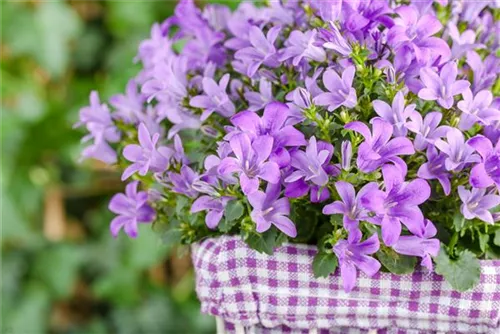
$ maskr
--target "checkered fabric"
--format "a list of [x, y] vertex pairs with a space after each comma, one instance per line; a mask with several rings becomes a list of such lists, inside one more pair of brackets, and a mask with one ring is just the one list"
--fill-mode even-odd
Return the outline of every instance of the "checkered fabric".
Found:
[[418, 271], [411, 275], [400, 276], [388, 273], [380, 273], [370, 278], [359, 272], [356, 288], [348, 294], [343, 291], [338, 273], [319, 279], [313, 277], [311, 263], [317, 249], [313, 246], [288, 244], [276, 249], [272, 256], [261, 254], [251, 249], [238, 237], [226, 236], [214, 239], [209, 239], [193, 246], [192, 257], [196, 272], [196, 290], [202, 306], [202, 312], [224, 319], [227, 333], [242, 333], [238, 328], [246, 328], [245, 333], [310, 333], [312, 329], [316, 333], [365, 333], [369, 332], [384, 333], [500, 333], [500, 261], [481, 261], [481, 282], [474, 290], [462, 293], [454, 291], [443, 278], [433, 273]]

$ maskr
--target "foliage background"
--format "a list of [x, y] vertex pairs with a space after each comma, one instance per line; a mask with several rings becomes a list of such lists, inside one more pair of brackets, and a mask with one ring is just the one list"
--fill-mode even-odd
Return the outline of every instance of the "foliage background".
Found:
[[189, 264], [189, 257], [179, 258], [176, 254], [184, 250], [166, 249], [149, 228], [142, 228], [138, 240], [129, 240], [122, 235], [115, 240], [109, 235], [108, 226], [111, 216], [106, 207], [111, 195], [124, 189], [117, 174], [95, 162], [78, 163], [81, 133], [72, 129], [80, 107], [87, 104], [90, 90], [97, 89], [103, 100], [124, 90], [127, 80], [139, 70], [133, 61], [139, 41], [148, 36], [152, 23], [161, 21], [172, 13], [176, 1], [44, 1], [2, 2], [1, 85], [2, 114], [1, 125], [2, 157], [1, 183], [2, 253], [2, 318], [0, 332], [8, 334], [71, 333], [214, 333], [214, 320], [200, 313], [194, 290], [194, 276]]

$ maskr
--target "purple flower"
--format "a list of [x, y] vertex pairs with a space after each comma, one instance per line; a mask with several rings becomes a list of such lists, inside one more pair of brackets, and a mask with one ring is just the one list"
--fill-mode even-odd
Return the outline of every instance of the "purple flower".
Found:
[[438, 255], [440, 248], [440, 243], [438, 239], [432, 238], [437, 234], [437, 230], [433, 223], [429, 220], [425, 219], [425, 230], [422, 237], [416, 236], [400, 236], [397, 242], [392, 247], [397, 253], [410, 256], [417, 256], [422, 258], [421, 264], [429, 270], [432, 271], [433, 267], [431, 256], [434, 257]]
[[470, 184], [475, 188], [485, 188], [495, 184], [500, 190], [500, 138], [497, 142], [494, 148], [491, 141], [484, 136], [478, 135], [468, 140], [467, 144], [476, 150], [481, 155], [481, 161], [472, 168], [470, 175]]
[[457, 103], [458, 108], [462, 111], [460, 118], [459, 128], [462, 130], [468, 130], [477, 123], [488, 125], [491, 121], [500, 120], [500, 110], [495, 109], [490, 106], [493, 100], [493, 96], [491, 92], [487, 90], [479, 91], [474, 97], [471, 90], [468, 89], [462, 93], [463, 99]]
[[447, 170], [445, 166], [445, 161], [448, 157], [443, 153], [439, 153], [434, 146], [430, 146], [427, 150], [427, 157], [428, 161], [420, 166], [416, 175], [420, 178], [428, 180], [437, 179], [443, 188], [445, 194], [449, 195], [451, 191], [451, 185], [449, 179], [451, 175]]
[[350, 141], [342, 141], [341, 146], [341, 168], [346, 171], [348, 171], [351, 169], [352, 149], [352, 145]]
[[420, 16], [417, 9], [411, 6], [400, 6], [395, 10], [399, 17], [394, 19], [394, 24], [388, 33], [388, 43], [396, 48], [409, 46], [415, 55], [415, 57], [419, 63], [425, 63], [434, 55], [440, 55], [444, 59], [450, 58], [450, 49], [445, 41], [437, 37], [430, 37], [441, 30], [442, 26], [436, 16], [429, 14]]
[[400, 168], [406, 170], [406, 166], [404, 162], [398, 155], [411, 155], [415, 152], [412, 144], [410, 140], [404, 137], [398, 137], [391, 140], [393, 130], [393, 126], [389, 123], [380, 118], [375, 118], [371, 120], [372, 126], [372, 134], [366, 124], [358, 121], [352, 122], [346, 125], [345, 128], [358, 132], [366, 139], [359, 147], [358, 150], [357, 165], [360, 170], [367, 173], [372, 172], [387, 162], [393, 162], [400, 166]]
[[289, 237], [295, 238], [297, 235], [297, 231], [293, 222], [287, 217], [290, 213], [290, 206], [288, 198], [279, 198], [280, 192], [280, 184], [268, 184], [267, 188], [265, 193], [261, 191], [256, 191], [248, 195], [248, 200], [253, 208], [251, 215], [252, 220], [256, 223], [256, 231], [262, 233], [268, 230], [273, 225]]
[[470, 220], [471, 219], [477, 218], [485, 222], [490, 224], [494, 224], [494, 219], [491, 212], [489, 210], [499, 205], [500, 205], [500, 196], [489, 193], [487, 193], [486, 189], [474, 188], [470, 191], [463, 186], [458, 186], [458, 192], [459, 196], [463, 204], [461, 206], [461, 211], [465, 218]]
[[404, 224], [410, 232], [418, 236], [423, 236], [424, 230], [424, 217], [418, 206], [424, 202], [430, 197], [431, 191], [430, 187], [426, 181], [421, 179], [416, 179], [409, 182], [404, 182], [405, 173], [395, 166], [387, 164], [382, 167], [383, 176], [385, 188], [385, 192], [373, 188], [368, 191], [362, 199], [362, 203], [370, 210], [375, 212], [378, 216], [368, 219], [374, 222], [381, 225], [382, 233], [382, 239], [386, 245], [391, 246], [395, 244], [401, 234], [401, 224]]
[[271, 136], [273, 139], [273, 144], [271, 160], [276, 162], [283, 167], [289, 164], [290, 159], [289, 154], [285, 147], [289, 147], [302, 146], [306, 144], [305, 135], [291, 125], [285, 125], [290, 116], [290, 110], [285, 104], [278, 102], [272, 102], [265, 106], [263, 116], [259, 117], [255, 112], [247, 111], [240, 112], [231, 118], [231, 122], [240, 130], [248, 134], [251, 139], [261, 136]]
[[296, 169], [293, 173], [286, 178], [284, 182], [294, 182], [300, 179], [304, 179], [306, 181], [310, 181], [319, 186], [324, 186], [327, 184], [329, 177], [327, 171], [322, 167], [328, 164], [332, 156], [333, 150], [334, 148], [319, 150], [316, 139], [313, 135], [310, 140], [305, 152], [300, 150], [294, 151], [292, 154], [291, 166]]
[[207, 95], [199, 95], [191, 98], [190, 103], [191, 106], [204, 109], [201, 117], [201, 121], [205, 121], [214, 111], [225, 117], [231, 117], [235, 112], [235, 107], [226, 92], [226, 91], [230, 78], [229, 74], [225, 74], [221, 79], [218, 85], [212, 78], [203, 78], [202, 82], [204, 93]]
[[195, 184], [199, 177], [199, 175], [195, 172], [189, 167], [189, 166], [185, 165], [181, 167], [180, 173], [169, 172], [167, 175], [167, 180], [170, 182], [167, 186], [177, 193], [185, 195], [191, 198], [194, 198], [198, 196], [198, 192], [193, 185]]
[[392, 103], [392, 107], [384, 101], [379, 100], [375, 100], [372, 102], [375, 112], [382, 118], [394, 126], [394, 136], [399, 137], [405, 137], [407, 133], [407, 130], [405, 126], [409, 117], [411, 116], [415, 109], [416, 104], [411, 104], [405, 107], [405, 101], [403, 92], [399, 91], [394, 98]]
[[431, 112], [425, 115], [425, 119], [422, 119], [422, 115], [417, 111], [412, 113], [410, 117], [411, 121], [406, 124], [406, 128], [412, 132], [416, 134], [414, 142], [414, 146], [416, 150], [421, 151], [425, 150], [429, 145], [429, 144], [433, 145], [436, 140], [441, 138], [445, 136], [447, 132], [450, 128], [449, 126], [439, 126], [443, 115], [439, 112]]
[[440, 139], [435, 141], [435, 146], [440, 150], [447, 155], [445, 162], [445, 166], [448, 171], [461, 171], [465, 165], [471, 163], [478, 162], [481, 160], [477, 154], [474, 154], [474, 149], [465, 143], [464, 137], [462, 132], [455, 128], [450, 128], [446, 134], [447, 142]]
[[249, 33], [249, 40], [252, 46], [238, 50], [235, 54], [235, 59], [240, 60], [247, 65], [247, 74], [249, 77], [253, 77], [261, 65], [264, 65], [273, 68], [280, 66], [276, 49], [274, 43], [278, 36], [281, 30], [280, 26], [272, 27], [268, 32], [266, 37], [261, 29], [255, 26], [251, 26]]
[[349, 292], [354, 288], [357, 277], [357, 268], [370, 277], [377, 273], [382, 265], [377, 260], [367, 255], [373, 254], [379, 250], [380, 245], [377, 234], [374, 234], [362, 243], [359, 239], [353, 242], [349, 242], [345, 240], [339, 240], [333, 248], [334, 252], [338, 258], [343, 286], [345, 292]]
[[315, 137], [311, 137], [305, 152], [300, 150], [293, 151], [291, 155], [291, 168], [290, 173], [285, 179], [286, 185], [285, 194], [287, 197], [296, 198], [306, 195], [310, 191], [310, 200], [315, 203], [324, 201], [328, 199], [330, 194], [326, 185], [330, 176], [338, 175], [339, 168], [329, 163], [333, 155], [333, 145], [321, 141], [317, 143]]
[[440, 75], [428, 68], [424, 68], [420, 70], [420, 77], [425, 87], [418, 92], [419, 97], [424, 100], [436, 100], [444, 109], [450, 109], [454, 103], [454, 96], [464, 93], [471, 84], [466, 80], [460, 80], [456, 81], [457, 73], [457, 64], [454, 62], [449, 62], [441, 68]]
[[141, 92], [147, 97], [149, 102], [154, 98], [160, 101], [172, 101], [176, 104], [181, 102], [187, 95], [187, 89], [188, 83], [186, 74], [188, 66], [186, 57], [172, 57], [167, 61], [161, 62], [155, 65], [151, 73], [152, 77], [142, 85]]
[[368, 212], [362, 204], [361, 200], [366, 193], [374, 190], [374, 189], [378, 190], [376, 183], [370, 183], [364, 186], [356, 195], [354, 187], [350, 183], [342, 181], [337, 181], [335, 186], [342, 201], [336, 201], [324, 207], [322, 212], [326, 215], [341, 214], [343, 215], [343, 224], [345, 229], [349, 231], [349, 241], [358, 240], [361, 238], [361, 232], [358, 227], [359, 221], [368, 219]]
[[111, 97], [109, 101], [112, 106], [116, 109], [116, 117], [121, 119], [127, 123], [134, 123], [144, 118], [144, 103], [146, 99], [143, 95], [139, 93], [138, 88], [136, 81], [133, 79], [128, 82], [126, 89], [126, 94], [118, 94]]
[[113, 219], [110, 225], [110, 230], [113, 237], [116, 237], [122, 228], [129, 237], [134, 238], [138, 235], [138, 223], [149, 223], [153, 221], [156, 212], [147, 203], [148, 196], [146, 192], [143, 191], [137, 192], [139, 181], [133, 181], [126, 186], [125, 194], [119, 193], [113, 196], [109, 204], [109, 209], [118, 215], [118, 216]]
[[326, 53], [324, 49], [315, 45], [317, 33], [315, 29], [304, 32], [297, 30], [292, 31], [288, 39], [285, 43], [285, 48], [280, 51], [279, 61], [284, 61], [293, 58], [292, 62], [293, 66], [298, 66], [302, 59], [313, 60], [313, 61], [322, 62], [326, 60]]
[[489, 89], [493, 85], [497, 78], [497, 75], [500, 71], [500, 59], [493, 54], [486, 57], [483, 61], [479, 55], [474, 51], [468, 51], [466, 59], [467, 59], [467, 63], [473, 72], [473, 78], [472, 91], [475, 93], [485, 89]]
[[141, 42], [138, 49], [138, 53], [137, 58], [141, 60], [145, 68], [149, 68], [169, 58], [174, 55], [172, 47], [172, 41], [162, 31], [160, 24], [157, 23], [152, 26], [151, 31], [151, 37]]
[[357, 103], [357, 98], [356, 91], [352, 86], [355, 73], [355, 66], [349, 66], [342, 72], [342, 78], [332, 69], [327, 69], [323, 75], [323, 83], [329, 92], [322, 93], [314, 98], [314, 103], [323, 106], [328, 106], [328, 111], [333, 111], [341, 106], [344, 106], [348, 108], [353, 108]]
[[215, 229], [224, 215], [224, 211], [226, 206], [229, 201], [233, 199], [232, 197], [223, 197], [215, 198], [208, 196], [202, 196], [195, 200], [191, 207], [190, 213], [194, 213], [202, 211], [207, 211], [205, 218], [206, 225], [211, 229]]
[[223, 175], [236, 172], [239, 174], [239, 179], [242, 190], [247, 195], [256, 191], [259, 187], [259, 178], [274, 184], [279, 182], [281, 177], [278, 164], [271, 161], [266, 161], [269, 157], [271, 153], [273, 145], [273, 138], [270, 136], [262, 136], [255, 138], [252, 142], [249, 136], [243, 132], [232, 137], [229, 142], [235, 157], [227, 157], [222, 160], [218, 168], [219, 173]]
[[138, 137], [140, 145], [132, 144], [126, 146], [123, 151], [123, 155], [125, 158], [133, 163], [125, 169], [122, 175], [122, 180], [126, 179], [136, 172], [139, 172], [139, 175], [144, 176], [150, 171], [157, 173], [165, 171], [169, 165], [169, 160], [171, 157], [173, 152], [169, 147], [162, 146], [155, 148], [160, 136], [157, 132], [152, 137], [144, 123], [139, 124]]
[[259, 82], [259, 92], [251, 91], [245, 92], [244, 95], [249, 104], [248, 110], [253, 111], [258, 111], [265, 107], [269, 103], [271, 103], [275, 99], [272, 90], [272, 83], [262, 77]]
[[464, 31], [461, 35], [455, 23], [451, 22], [448, 25], [448, 32], [453, 42], [451, 52], [452, 58], [456, 59], [460, 59], [467, 52], [471, 50], [479, 49], [484, 48], [484, 45], [475, 43], [476, 39], [476, 32], [469, 29]]
[[323, 46], [324, 48], [333, 50], [339, 54], [346, 57], [350, 56], [352, 52], [352, 48], [341, 34], [337, 27], [331, 21], [329, 24], [329, 29], [320, 28], [319, 33], [319, 37], [323, 42]]
[[186, 155], [185, 154], [182, 141], [179, 135], [177, 133], [174, 137], [174, 151], [173, 151], [171, 159], [175, 162], [182, 165], [186, 165], [190, 163], [190, 162]]

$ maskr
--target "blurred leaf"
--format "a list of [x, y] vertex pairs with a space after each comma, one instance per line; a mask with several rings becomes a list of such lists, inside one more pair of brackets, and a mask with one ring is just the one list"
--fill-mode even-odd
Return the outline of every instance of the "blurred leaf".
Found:
[[338, 263], [337, 257], [332, 252], [328, 253], [320, 252], [315, 255], [312, 265], [313, 267], [314, 277], [328, 277], [332, 273], [334, 273], [337, 267]]
[[144, 228], [140, 229], [139, 237], [133, 240], [130, 240], [129, 251], [129, 258], [128, 258], [130, 266], [136, 270], [145, 269], [150, 267], [160, 262], [166, 254], [168, 249], [163, 245], [161, 243], [158, 235], [148, 226], [143, 226]]
[[472, 252], [467, 250], [460, 253], [457, 259], [451, 259], [443, 248], [441, 248], [440, 252], [435, 259], [436, 266], [435, 270], [437, 274], [443, 275], [453, 288], [459, 291], [465, 291], [471, 289], [479, 282], [481, 269], [479, 261]]
[[139, 286], [140, 288], [139, 272], [133, 268], [119, 267], [114, 269], [106, 275], [99, 278], [93, 285], [93, 290], [97, 297], [109, 300], [119, 305], [130, 305], [140, 300]]
[[392, 273], [400, 275], [405, 274], [409, 274], [413, 272], [416, 264], [416, 259], [417, 258], [396, 253], [392, 248], [385, 247], [376, 253], [377, 257], [386, 269], [387, 269]]
[[48, 316], [49, 305], [50, 301], [48, 292], [39, 283], [30, 283], [25, 289], [22, 299], [16, 303], [15, 307], [9, 310], [10, 311], [7, 318], [2, 317], [5, 321], [2, 322], [2, 333], [39, 333], [41, 329], [46, 327]]

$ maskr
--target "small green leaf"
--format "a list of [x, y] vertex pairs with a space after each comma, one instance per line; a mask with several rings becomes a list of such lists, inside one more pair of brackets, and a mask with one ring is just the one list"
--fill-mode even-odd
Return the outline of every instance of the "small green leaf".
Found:
[[416, 261], [415, 257], [408, 256], [396, 253], [393, 249], [389, 248], [384, 248], [376, 253], [377, 257], [384, 266], [386, 268], [392, 273], [400, 275], [405, 274], [409, 274], [413, 272], [415, 267]]
[[495, 234], [493, 241], [493, 244], [500, 247], [500, 229], [496, 231]]
[[453, 225], [455, 229], [457, 232], [461, 230], [465, 225], [465, 217], [459, 212], [453, 216]]
[[265, 253], [269, 255], [273, 254], [276, 243], [276, 237], [277, 231], [273, 228], [261, 234], [256, 232], [252, 232], [245, 240], [248, 245], [253, 249], [261, 253]]
[[176, 199], [176, 206], [175, 211], [177, 215], [182, 216], [183, 214], [184, 209], [188, 206], [189, 202], [189, 200], [187, 197], [183, 196], [177, 196]]
[[241, 202], [237, 201], [232, 201], [227, 204], [227, 205], [225, 209], [225, 213], [224, 213], [226, 220], [231, 221], [237, 220], [238, 219], [243, 215], [244, 209], [243, 205]]
[[467, 250], [460, 253], [457, 259], [450, 259], [444, 248], [441, 248], [440, 252], [436, 258], [435, 257], [436, 266], [435, 270], [437, 274], [443, 275], [453, 288], [459, 291], [465, 291], [471, 289], [479, 282], [481, 269], [479, 261], [471, 251]]
[[312, 264], [315, 277], [328, 277], [332, 273], [334, 273], [338, 265], [337, 257], [332, 253], [318, 252], [315, 257]]
[[489, 236], [488, 234], [479, 234], [479, 245], [482, 252], [485, 252], [488, 246]]

